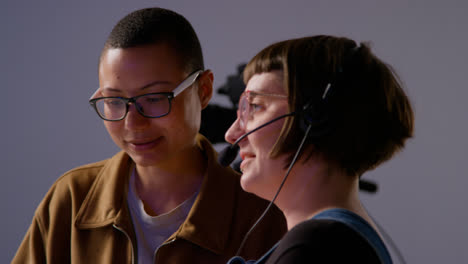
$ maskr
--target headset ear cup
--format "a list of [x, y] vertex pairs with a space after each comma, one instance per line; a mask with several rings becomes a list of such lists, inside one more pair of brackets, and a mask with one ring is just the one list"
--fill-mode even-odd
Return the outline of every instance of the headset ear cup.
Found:
[[308, 136], [316, 140], [330, 132], [329, 117], [322, 102], [318, 103], [314, 103], [310, 101], [305, 104], [301, 113], [300, 120], [300, 127], [302, 132], [305, 133], [310, 124], [311, 125], [311, 129]]

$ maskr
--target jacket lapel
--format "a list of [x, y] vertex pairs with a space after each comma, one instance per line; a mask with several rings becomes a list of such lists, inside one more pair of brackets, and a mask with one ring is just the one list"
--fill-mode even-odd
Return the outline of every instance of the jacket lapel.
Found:
[[75, 221], [77, 227], [85, 229], [102, 227], [114, 223], [127, 220], [129, 225], [131, 228], [130, 216], [126, 204], [126, 197], [128, 186], [129, 172], [131, 161], [124, 152], [120, 152], [106, 162], [97, 176], [95, 181], [88, 194], [81, 205], [80, 209], [77, 214]]

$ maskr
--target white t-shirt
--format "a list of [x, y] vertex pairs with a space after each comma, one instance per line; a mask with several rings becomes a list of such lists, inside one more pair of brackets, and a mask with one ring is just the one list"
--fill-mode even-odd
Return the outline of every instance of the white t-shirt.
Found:
[[140, 264], [154, 263], [154, 255], [156, 251], [164, 242], [171, 235], [176, 231], [186, 218], [198, 194], [198, 191], [188, 199], [169, 212], [156, 216], [152, 216], [147, 214], [144, 208], [144, 204], [137, 194], [135, 184], [136, 170], [133, 169], [130, 179], [127, 199], [137, 240], [138, 262]]

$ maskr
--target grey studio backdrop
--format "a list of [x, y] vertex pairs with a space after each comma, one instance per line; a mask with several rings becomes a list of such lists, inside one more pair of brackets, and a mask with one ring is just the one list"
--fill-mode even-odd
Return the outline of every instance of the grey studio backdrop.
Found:
[[[263, 47], [273, 42], [289, 38], [318, 34], [328, 34], [348, 36], [359, 41], [371, 41], [374, 51], [384, 60], [393, 65], [403, 81], [414, 105], [416, 121], [415, 137], [397, 157], [363, 177], [377, 181], [379, 188], [377, 194], [362, 194], [362, 200], [372, 215], [391, 235], [409, 263], [468, 263], [467, 199], [465, 190], [468, 185], [467, 164], [468, 127], [466, 114], [468, 95], [467, 83], [468, 2], [460, 0], [428, 1], [331, 0], [309, 1], [291, 0], [287, 1], [253, 0], [220, 1], [216, 0], [186, 1], [102, 0], [98, 1], [28, 0], [2, 0], [0, 9], [1, 45], [0, 53], [1, 95], [1, 156], [2, 180], [0, 195], [1, 212], [0, 263], [10, 262], [30, 223], [35, 209], [49, 188], [60, 175], [74, 167], [109, 157], [117, 151], [100, 120], [86, 102], [98, 85], [97, 68], [98, 56], [111, 27], [128, 12], [144, 7], [159, 6], [180, 12], [191, 21], [202, 43], [206, 64], [215, 74], [215, 89], [224, 84], [228, 75], [235, 74], [239, 63], [245, 62]], [[229, 107], [229, 99], [216, 93], [212, 102]]]

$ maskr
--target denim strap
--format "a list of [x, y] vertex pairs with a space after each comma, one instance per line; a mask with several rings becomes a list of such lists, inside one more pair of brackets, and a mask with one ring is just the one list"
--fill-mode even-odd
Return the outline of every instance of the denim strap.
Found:
[[375, 230], [362, 218], [358, 215], [348, 210], [339, 208], [335, 208], [326, 210], [312, 217], [312, 219], [325, 219], [337, 221], [342, 223], [346, 225], [354, 230], [362, 236], [373, 248], [376, 252], [381, 262], [385, 264], [392, 264], [392, 260], [390, 255], [384, 243], [379, 236]]
[[[310, 219], [316, 220], [320, 219], [325, 220], [331, 220], [340, 222], [346, 225], [354, 230], [362, 236], [373, 248], [377, 254], [381, 262], [385, 264], [392, 264], [392, 260], [388, 251], [383, 242], [377, 233], [366, 221], [356, 214], [348, 210], [343, 209], [339, 208], [334, 208], [323, 211]], [[242, 257], [236, 256], [230, 259], [227, 264], [260, 264], [265, 262], [272, 253], [277, 247], [280, 242], [278, 242], [266, 253], [257, 261], [245, 261]]]

